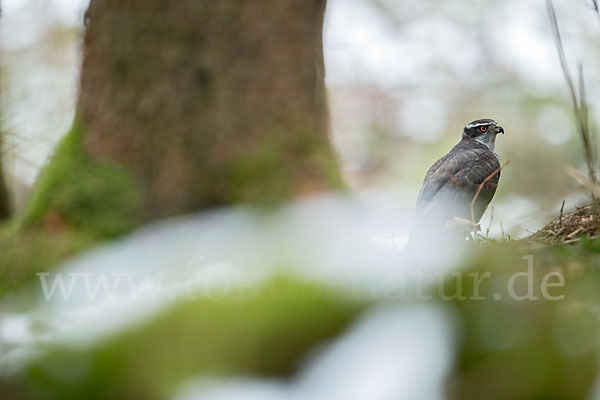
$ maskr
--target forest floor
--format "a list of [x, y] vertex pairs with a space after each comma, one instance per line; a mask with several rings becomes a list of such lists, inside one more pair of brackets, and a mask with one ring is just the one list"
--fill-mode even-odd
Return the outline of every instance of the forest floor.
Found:
[[590, 240], [594, 239], [600, 236], [600, 217], [599, 212], [600, 203], [596, 204], [591, 204], [578, 207], [574, 210], [566, 213], [562, 213], [538, 231], [523, 240], [527, 242], [550, 245], [559, 243], [568, 244], [577, 243], [583, 235]]

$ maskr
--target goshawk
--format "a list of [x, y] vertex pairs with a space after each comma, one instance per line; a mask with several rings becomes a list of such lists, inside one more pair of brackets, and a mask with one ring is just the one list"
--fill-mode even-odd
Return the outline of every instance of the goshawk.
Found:
[[500, 161], [495, 149], [495, 141], [497, 134], [504, 133], [504, 129], [492, 119], [481, 119], [472, 122], [464, 127], [461, 141], [456, 145], [443, 157], [433, 164], [427, 173], [418, 196], [411, 234], [411, 240], [429, 240], [433, 237], [443, 237], [455, 239], [464, 239], [472, 229], [468, 222], [477, 223], [485, 211], [495, 192], [500, 178]]

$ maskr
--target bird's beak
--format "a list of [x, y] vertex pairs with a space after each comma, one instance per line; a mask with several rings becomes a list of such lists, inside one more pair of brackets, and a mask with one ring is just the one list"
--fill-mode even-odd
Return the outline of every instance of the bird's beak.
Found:
[[504, 134], [504, 130], [503, 127], [502, 127], [498, 124], [496, 124], [496, 134], [502, 133], [503, 134]]

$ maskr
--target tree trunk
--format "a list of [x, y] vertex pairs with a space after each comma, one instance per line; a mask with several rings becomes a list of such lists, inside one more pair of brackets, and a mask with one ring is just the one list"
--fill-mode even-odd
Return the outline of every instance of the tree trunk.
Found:
[[327, 134], [327, 112], [322, 44], [322, 31], [325, 0], [92, 0], [87, 13], [79, 108], [83, 129], [83, 149], [94, 158], [115, 162], [127, 170], [141, 189], [145, 219], [191, 212], [204, 207], [239, 202], [270, 203], [286, 200], [300, 194], [342, 187], [341, 180]]
[[0, 135], [0, 222], [1, 222], [9, 218], [11, 214], [10, 201], [8, 190], [6, 183], [4, 174], [4, 170], [2, 160], [2, 143], [1, 132]]

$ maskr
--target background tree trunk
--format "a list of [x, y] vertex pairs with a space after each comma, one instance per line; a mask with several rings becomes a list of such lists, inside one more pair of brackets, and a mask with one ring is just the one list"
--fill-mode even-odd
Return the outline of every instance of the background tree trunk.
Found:
[[322, 29], [326, 0], [101, 0], [92, 0], [87, 13], [79, 108], [83, 129], [83, 147], [93, 158], [116, 162], [130, 172], [141, 189], [145, 219], [194, 211], [204, 207], [237, 202], [268, 203], [289, 199], [295, 195], [342, 187], [341, 180], [327, 134], [327, 112], [322, 44]]
[[[51, 161], [40, 174], [24, 210], [18, 217], [11, 237], [0, 243], [4, 249], [16, 249], [15, 259], [22, 263], [18, 269], [8, 262], [3, 265], [7, 270], [30, 271], [20, 274], [22, 281], [35, 277], [35, 273], [100, 240], [121, 235], [149, 220], [237, 202], [267, 204], [282, 202], [306, 193], [342, 188], [343, 184], [327, 134], [328, 123], [322, 44], [322, 30], [325, 0], [91, 0], [85, 19], [86, 26], [78, 108], [73, 126], [58, 146]], [[36, 236], [27, 246], [14, 247], [13, 243], [28, 235]], [[41, 268], [36, 243], [43, 243], [45, 257]], [[51, 240], [61, 240], [65, 243], [59, 246]]]
[[[3, 156], [3, 144], [2, 131], [0, 128], [0, 222], [1, 222], [9, 218], [11, 214], [10, 199], [8, 188], [6, 182], [4, 173]], [[2, 14], [2, 3], [0, 0], [0, 17]], [[1, 85], [0, 87], [0, 94], [1, 92]]]

